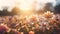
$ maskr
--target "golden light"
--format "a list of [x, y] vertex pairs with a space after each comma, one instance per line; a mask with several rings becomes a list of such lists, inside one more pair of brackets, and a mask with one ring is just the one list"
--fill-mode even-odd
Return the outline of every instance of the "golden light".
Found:
[[[30, 6], [31, 6], [31, 4], [33, 4], [34, 2], [37, 2], [37, 4], [36, 4], [36, 10], [40, 9], [44, 5], [44, 3], [52, 2], [55, 5], [56, 4], [56, 1], [55, 0], [7, 0], [5, 1], [5, 0], [0, 0], [0, 7], [1, 11], [3, 6], [8, 6], [10, 8], [8, 10], [11, 11], [13, 7], [16, 5], [16, 3], [19, 3], [19, 5], [21, 5], [21, 6], [19, 6], [19, 9], [21, 7], [21, 9], [25, 10], [25, 9], [27, 10], [31, 8]], [[27, 5], [29, 5], [27, 6]], [[33, 5], [32, 6], [33, 6]], [[29, 6], [29, 7], [28, 7]]]
[[[52, 2], [54, 4], [55, 4], [55, 0], [10, 0], [4, 1], [6, 0], [0, 0], [0, 9], [2, 10], [2, 8], [1, 7], [6, 6], [7, 6], [9, 11], [12, 11], [13, 7], [16, 7], [14, 6], [18, 7], [20, 7], [18, 8], [22, 11], [17, 14], [21, 14], [19, 13], [23, 14], [25, 13], [26, 14], [31, 14], [33, 10], [34, 11], [37, 11], [43, 9], [43, 8], [45, 4], [45, 3]], [[4, 3], [3, 4], [3, 2], [4, 2]]]
[[23, 3], [25, 4], [21, 4], [20, 9], [23, 10], [30, 10], [29, 4]]
[[19, 4], [16, 6], [18, 6], [20, 10], [19, 14], [23, 15], [26, 16], [24, 15], [28, 15], [32, 14], [32, 13], [34, 9], [34, 5], [33, 7], [34, 3], [34, 0], [20, 0]]
[[32, 6], [34, 2], [34, 0], [22, 0], [24, 1], [21, 0], [20, 4], [19, 8], [20, 6], [20, 9], [26, 11], [27, 10], [31, 10], [33, 6]]

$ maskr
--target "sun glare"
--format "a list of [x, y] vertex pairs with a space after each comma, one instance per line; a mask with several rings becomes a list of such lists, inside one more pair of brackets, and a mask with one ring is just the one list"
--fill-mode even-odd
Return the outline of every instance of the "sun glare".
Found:
[[20, 7], [21, 10], [31, 10], [32, 8], [32, 3], [35, 1], [31, 0], [25, 0], [21, 2], [19, 7]]
[[36, 10], [40, 10], [42, 8], [43, 10], [43, 5], [44, 7], [45, 3], [52, 2], [55, 6], [56, 2], [55, 0], [0, 0], [0, 9], [3, 9], [1, 7], [5, 6], [9, 7], [9, 11], [11, 8], [12, 10], [14, 6], [17, 5], [18, 2], [20, 4], [16, 7], [18, 7], [22, 10], [26, 11], [27, 10], [31, 10], [35, 9]]
[[23, 4], [21, 4], [20, 7], [21, 10], [29, 10], [30, 9], [29, 4], [25, 3]]

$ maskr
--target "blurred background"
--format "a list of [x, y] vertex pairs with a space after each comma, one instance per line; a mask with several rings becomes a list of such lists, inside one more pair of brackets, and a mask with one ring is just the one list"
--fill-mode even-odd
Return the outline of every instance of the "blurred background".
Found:
[[60, 13], [60, 1], [59, 3], [60, 0], [0, 0], [0, 15], [13, 15], [20, 14], [18, 15], [23, 14], [26, 12], [26, 13], [30, 12], [33, 13], [31, 12], [35, 13], [34, 12], [38, 13], [42, 13], [46, 11], [53, 11], [55, 13]]

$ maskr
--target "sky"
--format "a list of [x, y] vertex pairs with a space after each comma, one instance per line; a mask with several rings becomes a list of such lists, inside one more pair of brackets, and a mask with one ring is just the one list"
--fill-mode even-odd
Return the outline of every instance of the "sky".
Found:
[[[26, 10], [26, 9], [31, 9], [32, 7], [34, 8], [34, 5], [36, 5], [36, 10], [38, 10], [40, 8], [42, 8], [47, 3], [50, 2], [50, 3], [53, 3], [53, 6], [55, 6], [56, 5], [56, 1], [55, 0], [0, 0], [0, 10], [3, 10], [3, 7], [7, 6], [9, 9], [8, 9], [10, 11], [13, 7], [15, 7], [15, 6], [19, 7], [20, 9], [25, 9]], [[60, 0], [57, 0], [57, 3], [60, 3], [59, 1], [60, 1]], [[36, 2], [36, 3], [35, 2]], [[34, 4], [35, 3], [35, 4]]]
[[60, 4], [60, 0], [57, 0], [57, 5]]

